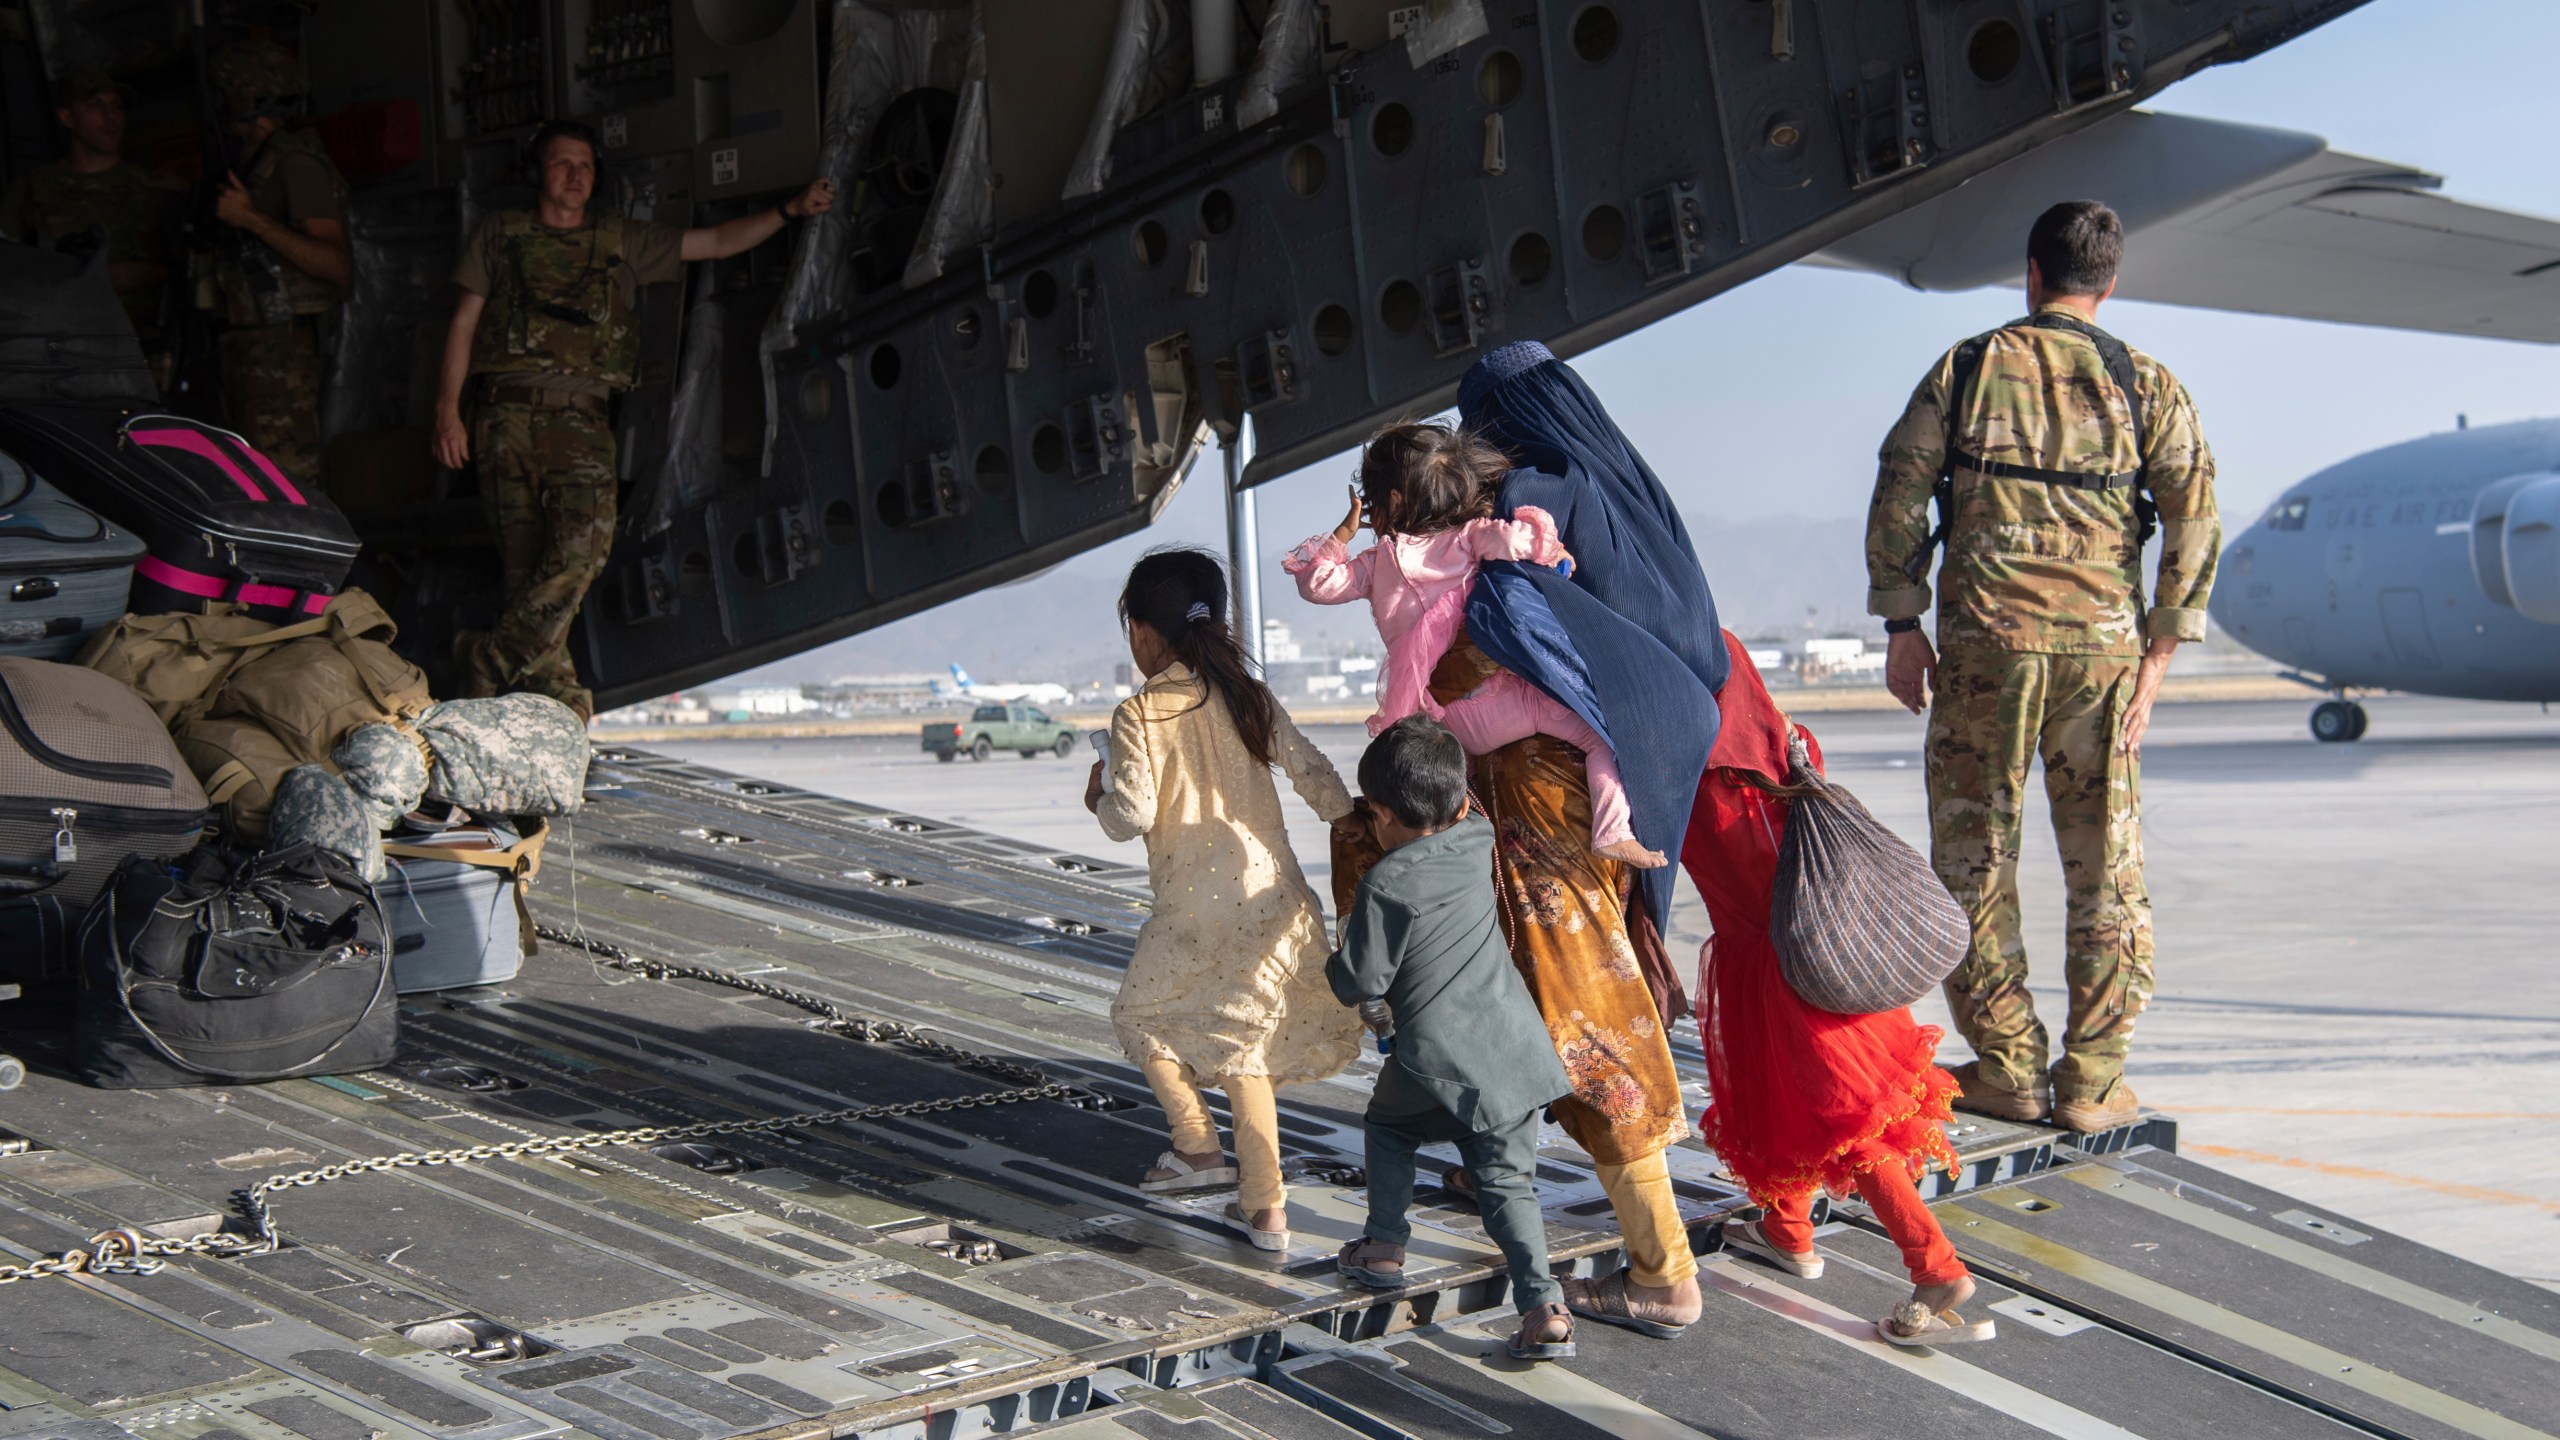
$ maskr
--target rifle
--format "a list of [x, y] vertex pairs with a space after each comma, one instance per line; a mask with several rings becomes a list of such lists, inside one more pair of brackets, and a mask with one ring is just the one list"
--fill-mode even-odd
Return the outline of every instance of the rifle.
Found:
[[[191, 204], [187, 229], [190, 254], [232, 259], [246, 278], [263, 322], [276, 323], [291, 319], [281, 259], [269, 247], [217, 217], [217, 202], [228, 178], [247, 162], [231, 134], [227, 114], [211, 73], [205, 0], [191, 0], [192, 16], [191, 42], [203, 121], [200, 131], [202, 172]], [[195, 287], [199, 310], [212, 308], [201, 303], [202, 285]]]

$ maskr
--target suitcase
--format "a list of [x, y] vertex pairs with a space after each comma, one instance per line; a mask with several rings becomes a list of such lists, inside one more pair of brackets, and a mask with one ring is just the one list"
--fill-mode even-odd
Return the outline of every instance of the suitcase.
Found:
[[0, 409], [0, 443], [76, 500], [140, 535], [149, 551], [136, 562], [129, 607], [137, 614], [201, 611], [209, 601], [234, 601], [262, 619], [283, 623], [319, 614], [342, 585], [361, 545], [351, 525], [317, 486], [291, 477], [238, 435], [182, 417], [149, 412], [28, 406]]
[[523, 887], [537, 868], [546, 831], [537, 819], [520, 842], [502, 849], [484, 828], [463, 827], [424, 837], [400, 836], [384, 841], [389, 875], [376, 886], [393, 936], [394, 983], [400, 995], [502, 982], [515, 978], [535, 943]]
[[203, 790], [147, 703], [119, 680], [85, 668], [23, 658], [0, 658], [0, 899], [46, 897], [76, 915], [93, 901], [126, 855], [165, 860], [193, 850], [214, 817]]
[[140, 539], [78, 506], [11, 456], [0, 452], [0, 655], [68, 661], [91, 636], [126, 613], [134, 566], [146, 551]]

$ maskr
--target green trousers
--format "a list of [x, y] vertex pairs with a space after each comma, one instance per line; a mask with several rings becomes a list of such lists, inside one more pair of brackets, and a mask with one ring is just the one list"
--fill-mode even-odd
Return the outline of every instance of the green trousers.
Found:
[[2017, 874], [2029, 766], [2040, 760], [2066, 886], [2067, 919], [2064, 973], [2069, 999], [2062, 1058], [2049, 1069], [2057, 1098], [2102, 1099], [2121, 1077], [2135, 1022], [2153, 991], [2154, 964], [2150, 905], [2142, 874], [2138, 762], [2116, 744], [2139, 664], [2133, 657], [2059, 655], [1964, 647], [1941, 654], [1926, 743], [1933, 865], [1972, 921], [1972, 949], [1944, 986], [1956, 1024], [1979, 1058], [1985, 1082], [2013, 1090], [2035, 1090], [2047, 1071], [2051, 1041], [2028, 993]]
[[502, 615], [494, 631], [465, 633], [458, 644], [466, 695], [488, 695], [524, 690], [547, 694], [591, 718], [593, 701], [568, 650], [568, 637], [580, 605], [606, 563], [616, 521], [616, 455], [614, 435], [605, 416], [565, 406], [504, 402], [481, 406], [472, 437], [484, 501], [502, 559], [504, 582]]

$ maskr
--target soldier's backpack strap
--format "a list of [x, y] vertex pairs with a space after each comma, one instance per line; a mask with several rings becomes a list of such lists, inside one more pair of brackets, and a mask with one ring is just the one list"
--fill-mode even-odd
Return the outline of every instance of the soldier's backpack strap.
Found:
[[1937, 528], [1903, 567], [1915, 583], [1925, 575], [1930, 555], [1949, 533], [1953, 504], [1953, 471], [1960, 466], [1989, 476], [2100, 491], [2130, 487], [2139, 528], [2136, 549], [2146, 545], [2157, 529], [2157, 508], [2144, 483], [2148, 467], [2139, 459], [2146, 447], [2146, 417], [2137, 370], [2129, 349], [2119, 339], [2077, 316], [2045, 311], [2001, 330], [2026, 327], [2070, 331], [2092, 341], [2110, 378], [2125, 396], [2137, 454], [2137, 468], [2128, 472], [2074, 472], [1985, 459], [1959, 447], [1955, 427], [1977, 378], [1988, 341], [2002, 331], [1994, 330], [1959, 345], [1950, 386], [1944, 459], [1932, 492], [1937, 512]]
[[1989, 340], [2000, 331], [1994, 330], [1961, 342], [1953, 353], [1953, 367], [1948, 390], [1941, 468], [1932, 485], [1931, 497], [1935, 516], [1935, 527], [1902, 566], [1907, 577], [1916, 585], [1925, 579], [1933, 553], [1948, 539], [1953, 513], [1953, 470], [1960, 457], [1968, 463], [1977, 463], [1957, 449], [1955, 438], [1956, 418], [1965, 410], [1966, 400], [1977, 379]]
[[2133, 486], [2135, 510], [2139, 524], [2137, 550], [2146, 545], [2157, 529], [2157, 506], [2147, 487], [2147, 463], [2143, 458], [2147, 448], [2146, 412], [2137, 369], [2128, 346], [2112, 335], [2078, 316], [2047, 311], [2032, 317], [2028, 323], [2042, 328], [2063, 330], [2079, 334], [2093, 343], [2109, 376], [2126, 400], [2137, 457], [2136, 469], [2123, 477], [2108, 477]]

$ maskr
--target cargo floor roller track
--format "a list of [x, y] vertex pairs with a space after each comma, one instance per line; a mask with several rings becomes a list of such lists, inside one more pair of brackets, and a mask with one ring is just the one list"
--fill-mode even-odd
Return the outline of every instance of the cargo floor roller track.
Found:
[[[1845, 1206], [1826, 1237], [1831, 1273], [1811, 1283], [1710, 1254], [1705, 1321], [1668, 1343], [1585, 1324], [1577, 1360], [1528, 1370], [1495, 1357], [1511, 1323], [1475, 1216], [1426, 1187], [1408, 1294], [1348, 1293], [1329, 1264], [1362, 1215], [1358, 1114], [1375, 1064], [1283, 1096], [1297, 1248], [1273, 1257], [1230, 1242], [1214, 1218], [1227, 1196], [1152, 1200], [1128, 1183], [1163, 1147], [1160, 1113], [1113, 1041], [1106, 1010], [1143, 912], [1143, 874], [970, 830], [625, 752], [603, 752], [585, 812], [554, 836], [536, 905], [543, 923], [652, 960], [724, 971], [790, 997], [690, 979], [654, 980], [555, 942], [506, 987], [411, 999], [399, 1063], [380, 1073], [221, 1090], [105, 1094], [67, 1083], [28, 1005], [0, 1008], [35, 1075], [0, 1103], [0, 1265], [63, 1251], [117, 1227], [175, 1236], [238, 1223], [233, 1195], [261, 1177], [368, 1157], [896, 1104], [909, 1110], [864, 1121], [398, 1168], [274, 1193], [283, 1249], [247, 1259], [184, 1258], [159, 1273], [40, 1278], [0, 1287], [0, 1440], [705, 1440], [857, 1434], [956, 1437], [1034, 1429], [1107, 1437], [1984, 1435], [2560, 1435], [2560, 1298], [2182, 1160], [2162, 1117], [2072, 1146], [2045, 1129], [1967, 1120], [1954, 1136], [1967, 1163], [1931, 1184], [2003, 1333], [1997, 1344], [1926, 1354], [1881, 1346], [1867, 1326], [1900, 1292], [1896, 1254]], [[1552, 1132], [1539, 1172], [1557, 1258], [1591, 1271], [1617, 1263], [1605, 1199], [1581, 1154]], [[931, 1103], [1021, 1087], [912, 1045], [829, 1030], [805, 999], [1033, 1066], [1078, 1097], [942, 1110]], [[1702, 1248], [1742, 1199], [1694, 1141], [1675, 1153], [1675, 1181]], [[1684, 1077], [1697, 1080], [1695, 1035], [1681, 1031]]]

